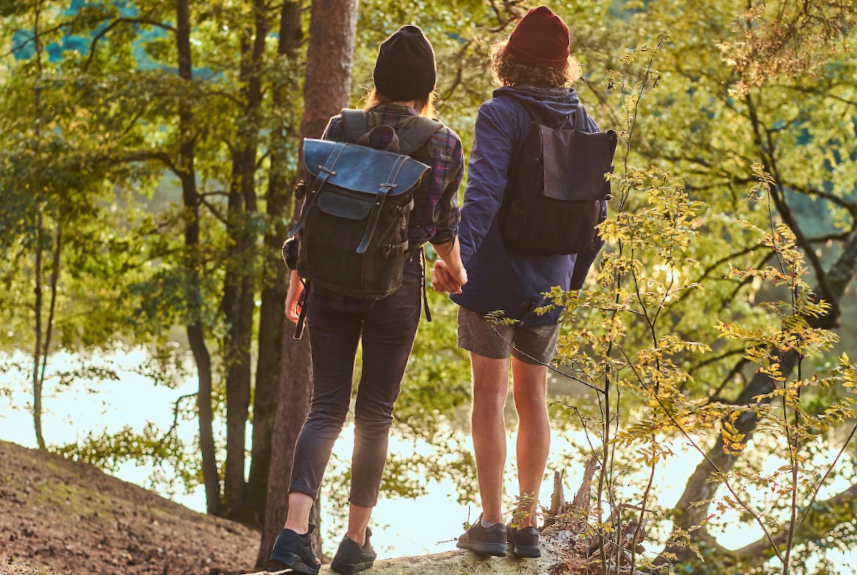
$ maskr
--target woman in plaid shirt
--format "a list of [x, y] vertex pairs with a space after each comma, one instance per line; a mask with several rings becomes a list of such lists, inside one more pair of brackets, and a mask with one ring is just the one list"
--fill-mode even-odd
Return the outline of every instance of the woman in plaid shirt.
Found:
[[[310, 575], [318, 573], [320, 566], [311, 549], [309, 515], [336, 439], [342, 428], [349, 409], [356, 352], [361, 338], [363, 345], [363, 367], [356, 400], [355, 431], [348, 530], [332, 562], [332, 569], [347, 575], [370, 568], [376, 556], [370, 542], [369, 519], [378, 497], [385, 462], [393, 410], [420, 319], [424, 273], [419, 252], [427, 241], [432, 243], [459, 287], [468, 281], [459, 254], [457, 227], [460, 220], [457, 196], [463, 170], [462, 144], [458, 136], [447, 127], [440, 127], [411, 157], [431, 167], [431, 172], [414, 191], [414, 208], [410, 216], [402, 286], [393, 294], [378, 300], [360, 299], [314, 286], [307, 302], [313, 365], [313, 393], [310, 412], [296, 443], [290, 490], [288, 519], [272, 550], [268, 570], [290, 569]], [[405, 26], [382, 43], [374, 72], [375, 88], [364, 109], [365, 133], [380, 125], [391, 126], [400, 137], [433, 114], [432, 98], [436, 79], [436, 66], [432, 46], [418, 27]], [[331, 119], [323, 137], [328, 140], [356, 142], [355, 135], [340, 115]], [[286, 302], [286, 315], [291, 322], [298, 321], [302, 284], [294, 271]], [[393, 133], [381, 130], [371, 134], [370, 147], [385, 149]]]

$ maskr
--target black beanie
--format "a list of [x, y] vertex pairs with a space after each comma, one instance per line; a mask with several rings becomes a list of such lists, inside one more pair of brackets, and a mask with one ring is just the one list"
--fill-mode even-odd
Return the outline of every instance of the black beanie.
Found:
[[381, 44], [373, 75], [375, 86], [384, 97], [393, 101], [407, 101], [425, 97], [434, 90], [436, 81], [436, 66], [434, 52], [430, 42], [419, 27], [408, 25], [401, 28]]

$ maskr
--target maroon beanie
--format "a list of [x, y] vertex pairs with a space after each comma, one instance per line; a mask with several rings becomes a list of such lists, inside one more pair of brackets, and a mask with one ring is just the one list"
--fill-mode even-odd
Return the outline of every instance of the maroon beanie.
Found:
[[543, 5], [529, 11], [517, 24], [507, 44], [507, 48], [516, 59], [524, 63], [549, 68], [564, 68], [569, 56], [569, 29], [560, 17], [555, 14], [546, 6]]

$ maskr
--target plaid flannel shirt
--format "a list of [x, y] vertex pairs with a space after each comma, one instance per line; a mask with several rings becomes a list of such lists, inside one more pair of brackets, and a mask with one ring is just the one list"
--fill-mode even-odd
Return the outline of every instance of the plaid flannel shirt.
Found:
[[[422, 197], [422, 205], [416, 205], [411, 216], [412, 226], [409, 230], [409, 242], [412, 248], [420, 246], [428, 241], [434, 244], [446, 243], [455, 239], [460, 216], [458, 201], [458, 191], [463, 175], [463, 148], [459, 137], [454, 131], [445, 127], [437, 132], [429, 141], [425, 148], [431, 160], [428, 164], [431, 169], [428, 193]], [[370, 129], [380, 125], [389, 125], [395, 129], [401, 120], [410, 116], [418, 116], [417, 112], [410, 107], [394, 104], [385, 104], [372, 109], [367, 116], [367, 124]], [[325, 140], [340, 141], [344, 139], [344, 125], [340, 115], [331, 118], [323, 136]], [[389, 141], [372, 141], [385, 148]], [[423, 225], [413, 225], [418, 222]]]

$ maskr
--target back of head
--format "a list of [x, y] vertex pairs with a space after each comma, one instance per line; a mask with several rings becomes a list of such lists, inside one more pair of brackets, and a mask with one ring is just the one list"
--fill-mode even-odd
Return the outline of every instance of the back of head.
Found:
[[431, 43], [419, 27], [408, 25], [401, 28], [381, 44], [373, 75], [376, 89], [389, 101], [407, 101], [423, 99], [433, 92], [436, 84], [436, 65], [435, 56]]
[[569, 52], [570, 38], [569, 29], [562, 19], [546, 6], [540, 6], [531, 10], [518, 22], [509, 39], [494, 46], [492, 50], [492, 65], [498, 84], [509, 86], [521, 84], [538, 84], [554, 87], [571, 86], [580, 76], [580, 65]]

